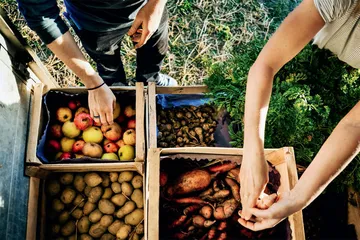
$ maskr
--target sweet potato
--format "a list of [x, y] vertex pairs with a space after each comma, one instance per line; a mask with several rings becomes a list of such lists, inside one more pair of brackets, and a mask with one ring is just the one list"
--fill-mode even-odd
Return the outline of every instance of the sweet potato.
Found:
[[237, 163], [233, 162], [228, 162], [226, 163], [222, 163], [210, 166], [208, 169], [211, 173], [212, 172], [223, 173], [228, 171], [236, 167], [237, 165]]
[[224, 220], [225, 218], [224, 208], [221, 206], [220, 206], [216, 208], [213, 214], [215, 219], [218, 220]]
[[224, 212], [225, 218], [227, 218], [231, 217], [234, 212], [238, 206], [238, 202], [233, 198], [232, 199], [226, 200], [223, 205]]
[[220, 184], [219, 180], [214, 180], [213, 184], [213, 188], [214, 192], [216, 192], [220, 191], [220, 187], [218, 186], [220, 185], [219, 182]]
[[225, 229], [226, 229], [227, 225], [227, 222], [226, 221], [222, 221], [222, 223], [221, 221], [217, 228], [217, 230], [222, 231]]
[[200, 228], [204, 227], [205, 218], [204, 217], [199, 215], [195, 215], [194, 217], [193, 215], [193, 225], [198, 228]]
[[215, 224], [216, 220], [211, 221], [213, 220], [205, 220], [204, 225], [205, 228], [208, 228], [214, 224]]
[[167, 173], [163, 172], [160, 172], [160, 186], [162, 187], [166, 185], [168, 178], [168, 177]]
[[240, 171], [240, 167], [236, 167], [238, 168], [235, 168], [229, 171], [228, 175], [229, 177], [235, 179], [240, 185], [240, 175], [239, 177]]
[[218, 240], [226, 240], [227, 238], [227, 233], [226, 232], [222, 232], [217, 239]]
[[201, 208], [201, 205], [197, 205], [199, 204], [195, 205], [192, 205], [187, 207], [183, 210], [183, 214], [185, 215], [189, 215]]
[[193, 171], [186, 172], [179, 177], [174, 185], [169, 187], [167, 190], [167, 192], [169, 196], [186, 194], [197, 191], [200, 191], [208, 187], [211, 181], [211, 177], [209, 173], [207, 171], [203, 170], [191, 170]]
[[207, 206], [204, 206], [201, 208], [199, 213], [206, 219], [210, 219], [212, 215], [212, 210], [213, 210], [210, 206], [206, 205]]
[[174, 228], [180, 226], [186, 221], [187, 217], [186, 215], [181, 215], [181, 216], [177, 218], [170, 224], [169, 228]]
[[209, 196], [213, 194], [214, 192], [213, 188], [208, 188], [208, 189], [202, 192], [202, 193], [198, 196], [202, 198], [203, 197]]
[[173, 202], [181, 204], [200, 204], [204, 205], [209, 203], [197, 197], [186, 197], [188, 198], [172, 199]]
[[232, 194], [236, 201], [240, 201], [240, 188], [238, 184], [232, 179], [228, 178], [225, 178], [226, 183], [228, 184], [231, 190]]
[[216, 234], [216, 227], [213, 227], [209, 230], [208, 235], [208, 239], [211, 240], [215, 238]]
[[229, 197], [230, 191], [226, 189], [222, 189], [224, 190], [220, 190], [216, 192], [214, 192], [216, 193], [212, 196], [214, 200], [226, 198], [228, 195]]
[[102, 179], [99, 175], [99, 174], [92, 172], [93, 173], [88, 173], [84, 176], [84, 180], [87, 185], [91, 187], [95, 187], [99, 185], [102, 181]]

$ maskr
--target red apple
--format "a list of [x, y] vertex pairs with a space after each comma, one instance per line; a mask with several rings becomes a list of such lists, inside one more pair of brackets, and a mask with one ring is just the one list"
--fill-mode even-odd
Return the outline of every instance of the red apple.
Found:
[[75, 110], [76, 108], [80, 107], [81, 103], [80, 105], [80, 101], [76, 100], [71, 100], [70, 102], [69, 100], [68, 106], [71, 110]]
[[104, 148], [105, 152], [110, 153], [115, 153], [119, 150], [119, 146], [116, 144], [112, 142], [107, 143], [105, 146], [104, 144]]
[[102, 125], [100, 121], [96, 122], [95, 120], [93, 124], [93, 125], [99, 127], [103, 126]]
[[125, 120], [125, 116], [124, 115], [120, 115], [119, 117], [114, 120], [118, 123], [123, 123]]
[[80, 107], [76, 110], [75, 114], [75, 118], [78, 114], [83, 113], [88, 113], [89, 115], [89, 109], [84, 107]]
[[59, 158], [59, 160], [71, 159], [72, 158], [72, 154], [68, 152], [64, 152], [64, 154], [63, 152]]
[[103, 143], [103, 147], [104, 146], [112, 141], [109, 141], [111, 140], [105, 139]]
[[57, 120], [63, 123], [67, 121], [70, 121], [72, 117], [72, 114], [71, 109], [70, 109], [66, 107], [61, 107], [57, 110], [56, 115]]
[[52, 137], [57, 138], [61, 138], [63, 134], [62, 135], [62, 130], [61, 130], [62, 128], [60, 124], [55, 124], [51, 126], [50, 127], [50, 133]]
[[126, 131], [123, 136], [123, 140], [125, 144], [125, 145], [129, 145], [134, 146], [136, 142], [136, 134], [134, 129], [130, 129]]
[[136, 127], [136, 120], [134, 119], [130, 119], [127, 124], [127, 128], [130, 129], [135, 129]]
[[116, 143], [120, 148], [124, 146], [125, 144], [123, 140], [121, 139], [116, 142]]
[[82, 152], [82, 150], [85, 144], [85, 141], [83, 140], [78, 140], [73, 144], [72, 148], [72, 152], [77, 153]]
[[129, 106], [125, 107], [124, 113], [126, 117], [130, 118], [131, 117], [135, 116], [136, 112], [134, 107], [131, 105], [127, 105]]
[[56, 153], [60, 151], [61, 150], [61, 146], [59, 142], [56, 140], [49, 140], [49, 142], [47, 144], [47, 149], [46, 147], [47, 151], [49, 151], [51, 153]]
[[79, 114], [75, 116], [74, 122], [77, 128], [81, 130], [84, 130], [89, 127], [93, 125], [93, 120], [90, 115], [91, 114], [85, 113], [79, 113]]
[[107, 139], [114, 142], [120, 139], [122, 134], [122, 130], [120, 126], [116, 123], [114, 121], [114, 123], [110, 125], [104, 126], [101, 127], [101, 130], [106, 139]]

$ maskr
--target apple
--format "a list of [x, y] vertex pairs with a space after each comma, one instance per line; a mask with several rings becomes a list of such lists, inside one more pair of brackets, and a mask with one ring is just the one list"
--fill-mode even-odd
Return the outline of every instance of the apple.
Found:
[[108, 143], [105, 145], [104, 144], [104, 148], [105, 152], [110, 153], [114, 153], [118, 151], [119, 150], [119, 146], [115, 143], [112, 142]]
[[103, 126], [102, 125], [100, 121], [96, 122], [95, 120], [93, 124], [93, 125], [99, 127]]
[[103, 134], [99, 127], [92, 126], [83, 131], [82, 137], [83, 135], [83, 140], [88, 143], [88, 142], [97, 143], [101, 143], [101, 142], [103, 139]]
[[75, 139], [70, 138], [66, 137], [63, 137], [60, 141], [62, 151], [65, 152], [70, 152], [72, 151], [72, 147], [75, 142]]
[[75, 110], [76, 108], [80, 107], [81, 104], [80, 101], [76, 100], [71, 100], [70, 102], [69, 100], [68, 106], [71, 110]]
[[127, 128], [130, 129], [135, 129], [136, 127], [136, 120], [134, 119], [130, 119], [127, 124]]
[[111, 140], [105, 139], [103, 143], [103, 147], [104, 146], [112, 141], [109, 141]]
[[115, 119], [119, 117], [121, 109], [120, 106], [121, 105], [117, 102], [116, 101], [115, 108], [113, 110], [113, 119]]
[[125, 116], [129, 118], [135, 116], [136, 112], [134, 107], [132, 105], [128, 105], [127, 107], [126, 105], [124, 112]]
[[75, 154], [75, 158], [79, 159], [80, 158], [85, 158], [85, 155], [81, 154]]
[[91, 142], [86, 142], [82, 150], [83, 154], [90, 157], [95, 158], [99, 158], [101, 157], [103, 153], [103, 149], [102, 148], [99, 144]]
[[59, 160], [61, 155], [63, 154], [63, 152], [59, 152], [55, 155], [54, 160]]
[[63, 134], [62, 135], [61, 126], [60, 124], [55, 124], [51, 126], [50, 127], [50, 133], [52, 137], [57, 138], [61, 138]]
[[72, 148], [72, 152], [77, 153], [82, 152], [82, 150], [85, 144], [85, 141], [83, 140], [78, 140], [73, 144]]
[[47, 144], [46, 150], [51, 153], [56, 153], [60, 151], [61, 150], [61, 146], [59, 142], [56, 140], [49, 140], [49, 142]]
[[75, 116], [74, 121], [75, 124], [78, 129], [83, 130], [84, 130], [89, 127], [93, 125], [93, 120], [90, 115], [91, 114], [85, 113], [79, 113], [79, 114]]
[[124, 141], [121, 139], [116, 142], [116, 143], [120, 148], [125, 145]]
[[65, 152], [61, 154], [59, 158], [59, 160], [71, 159], [72, 158], [72, 154], [68, 152]]
[[68, 121], [64, 123], [62, 127], [62, 131], [65, 137], [72, 138], [74, 138], [80, 135], [81, 131], [76, 127], [75, 123], [71, 121]]
[[116, 153], [104, 153], [101, 158], [101, 159], [110, 160], [119, 160], [119, 159]]
[[133, 146], [129, 145], [124, 145], [124, 146], [120, 148], [118, 153], [120, 161], [129, 161], [134, 159], [135, 155], [135, 150]]
[[110, 140], [115, 142], [116, 141], [120, 139], [122, 134], [122, 130], [118, 123], [114, 123], [110, 125], [104, 126], [101, 127], [101, 130], [106, 139]]
[[117, 123], [121, 123], [125, 121], [125, 116], [124, 115], [120, 115], [120, 116], [115, 119], [115, 120]]
[[57, 120], [63, 123], [67, 121], [70, 121], [72, 117], [72, 113], [70, 108], [65, 107], [61, 107], [57, 110], [56, 115]]
[[125, 145], [129, 145], [134, 146], [136, 142], [136, 134], [134, 129], [129, 129], [124, 133], [123, 138], [123, 140], [125, 144]]
[[84, 107], [80, 107], [76, 110], [75, 114], [75, 118], [78, 114], [82, 113], [86, 113], [89, 114], [89, 109]]

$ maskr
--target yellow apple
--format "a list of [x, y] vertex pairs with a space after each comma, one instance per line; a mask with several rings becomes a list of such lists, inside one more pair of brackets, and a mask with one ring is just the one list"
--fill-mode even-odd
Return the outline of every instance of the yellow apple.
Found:
[[92, 143], [86, 142], [82, 150], [83, 154], [90, 157], [95, 158], [99, 158], [101, 157], [103, 153], [103, 149], [102, 148], [99, 144], [95, 143]]
[[113, 112], [113, 119], [117, 119], [115, 118], [119, 117], [121, 110], [120, 105], [117, 101], [114, 109]]
[[110, 160], [119, 160], [119, 159], [116, 153], [104, 153], [101, 158], [101, 159]]
[[134, 129], [128, 129], [123, 135], [123, 140], [126, 145], [130, 145], [134, 146], [136, 143], [136, 134]]
[[62, 107], [57, 110], [56, 115], [57, 120], [63, 123], [67, 121], [71, 120], [72, 116], [72, 112], [70, 108], [64, 107]]
[[81, 131], [76, 127], [75, 123], [71, 121], [68, 121], [64, 123], [62, 127], [62, 131], [65, 137], [72, 138], [74, 138], [80, 135]]
[[83, 132], [82, 136], [84, 141], [87, 142], [97, 143], [101, 143], [103, 139], [103, 134], [100, 128], [98, 127], [92, 126], [83, 131]]
[[135, 154], [135, 150], [133, 146], [129, 145], [124, 145], [124, 146], [120, 148], [118, 153], [120, 161], [129, 161], [134, 160]]
[[61, 148], [63, 152], [70, 152], [72, 151], [72, 147], [75, 142], [75, 139], [72, 139], [67, 137], [63, 137], [60, 141]]

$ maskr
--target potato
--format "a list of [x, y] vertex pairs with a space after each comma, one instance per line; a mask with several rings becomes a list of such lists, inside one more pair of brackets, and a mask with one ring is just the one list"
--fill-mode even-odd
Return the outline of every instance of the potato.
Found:
[[52, 226], [52, 230], [51, 228], [53, 234], [58, 234], [60, 232], [60, 228], [61, 228], [59, 224], [53, 224]]
[[89, 230], [90, 226], [90, 222], [88, 217], [87, 216], [83, 216], [79, 221], [77, 225], [79, 233], [87, 233]]
[[60, 198], [62, 202], [66, 204], [70, 204], [74, 199], [76, 196], [76, 194], [75, 190], [70, 188], [65, 188], [67, 189], [64, 189], [62, 193]]
[[116, 234], [116, 237], [120, 239], [120, 240], [124, 240], [127, 239], [131, 231], [131, 226], [129, 225], [123, 224], [125, 225], [122, 225]]
[[139, 208], [143, 208], [144, 204], [143, 199], [143, 194], [141, 190], [139, 189], [135, 189], [132, 194], [131, 196], [131, 200], [133, 200], [136, 204], [138, 209]]
[[143, 209], [137, 209], [135, 210], [129, 214], [125, 216], [125, 224], [129, 224], [135, 226], [139, 224], [142, 221], [144, 217], [144, 213]]
[[75, 234], [71, 235], [70, 238], [69, 236], [67, 240], [76, 240], [77, 239]]
[[96, 204], [92, 203], [88, 201], [89, 202], [86, 202], [83, 209], [84, 215], [88, 215], [96, 208]]
[[121, 172], [118, 178], [118, 182], [121, 183], [126, 182], [130, 182], [132, 180], [134, 173], [130, 171], [123, 171], [125, 172]]
[[118, 173], [116, 172], [111, 172], [110, 171], [109, 176], [111, 182], [116, 182], [118, 179]]
[[75, 218], [75, 219], [79, 219], [83, 216], [83, 212], [82, 209], [78, 208], [76, 208], [71, 214], [71, 216]]
[[125, 196], [121, 194], [118, 194], [114, 195], [112, 198], [111, 196], [111, 201], [116, 205], [121, 207], [122, 206], [124, 205], [127, 200]]
[[140, 236], [136, 233], [134, 233], [133, 237], [132, 235], [132, 240], [140, 240]]
[[66, 237], [66, 236], [70, 236], [73, 232], [74, 234], [75, 229], [76, 225], [75, 227], [75, 222], [73, 221], [69, 221], [63, 225], [61, 229], [61, 234]]
[[110, 201], [106, 199], [101, 199], [99, 202], [98, 207], [100, 211], [104, 214], [113, 214], [115, 210], [115, 208], [114, 204]]
[[118, 219], [122, 218], [126, 215], [132, 212], [136, 208], [136, 204], [132, 201], [127, 201], [123, 207], [118, 210], [115, 214]]
[[73, 175], [72, 173], [63, 173], [65, 174], [61, 174], [60, 179], [60, 183], [64, 185], [68, 185], [72, 183], [73, 181], [74, 176]]
[[49, 180], [49, 182], [47, 184], [47, 192], [50, 196], [54, 196], [58, 194], [60, 192], [61, 188], [59, 181], [55, 180]]
[[144, 226], [142, 223], [138, 225], [137, 226], [135, 230], [136, 233], [140, 235], [144, 234]]
[[112, 188], [105, 188], [104, 192], [102, 196], [103, 199], [107, 199], [111, 198], [111, 197], [113, 193], [114, 192], [110, 189]]
[[80, 240], [93, 240], [93, 239], [90, 235], [86, 234], [81, 234], [80, 236]]
[[133, 191], [133, 188], [131, 184], [127, 182], [123, 182], [121, 185], [121, 190], [124, 195], [130, 197]]
[[102, 212], [98, 209], [94, 210], [94, 211], [90, 213], [89, 218], [90, 222], [94, 223], [98, 223], [96, 222], [100, 221], [101, 217], [103, 216]]
[[102, 180], [103, 179], [102, 183], [101, 183], [103, 187], [109, 187], [110, 185], [110, 178], [108, 174], [106, 173], [102, 173], [101, 176]]
[[133, 187], [133, 188], [138, 189], [138, 188], [142, 188], [143, 184], [143, 177], [139, 175], [136, 175], [131, 181], [131, 183]]
[[85, 198], [80, 194], [78, 194], [73, 201], [73, 205], [81, 208], [84, 206], [85, 202]]
[[112, 191], [116, 194], [121, 192], [121, 184], [117, 182], [113, 182], [111, 185], [111, 187]]
[[102, 195], [103, 191], [103, 189], [99, 186], [92, 188], [90, 192], [88, 197], [88, 201], [94, 203], [98, 202]]
[[102, 178], [98, 175], [100, 174], [94, 173], [87, 173], [84, 178], [84, 180], [87, 185], [91, 187], [95, 187], [99, 185], [102, 181]]
[[68, 221], [70, 216], [70, 213], [69, 212], [65, 210], [66, 211], [64, 211], [59, 215], [58, 220], [59, 223], [62, 224]]
[[109, 233], [105, 233], [107, 234], [102, 235], [100, 239], [101, 240], [114, 240], [117, 238], [115, 236]]
[[100, 220], [100, 224], [105, 227], [108, 228], [113, 222], [113, 216], [109, 215], [104, 215]]
[[58, 199], [54, 199], [52, 203], [52, 209], [57, 212], [61, 212], [64, 208], [65, 207], [63, 203]]
[[86, 186], [84, 190], [84, 194], [88, 197], [90, 192], [92, 189], [92, 187], [88, 186]]
[[105, 233], [107, 229], [99, 224], [101, 223], [99, 221], [98, 223], [91, 225], [89, 232], [89, 235], [95, 238], [99, 238], [100, 237]]
[[112, 235], [116, 235], [116, 234], [122, 225], [124, 225], [124, 222], [119, 220], [115, 220], [108, 228], [108, 230]]
[[76, 190], [80, 192], [83, 192], [86, 186], [86, 184], [84, 180], [84, 178], [82, 174], [76, 174], [74, 178], [74, 183], [73, 183]]

